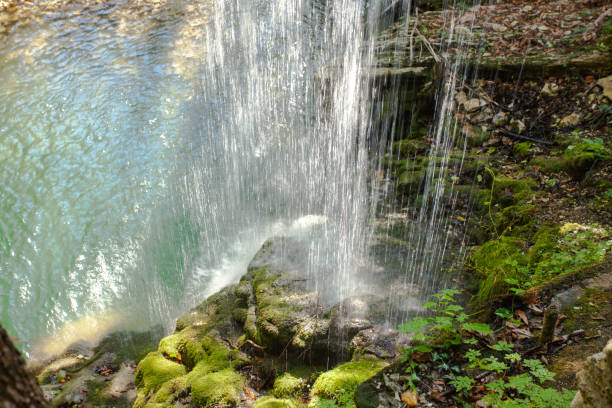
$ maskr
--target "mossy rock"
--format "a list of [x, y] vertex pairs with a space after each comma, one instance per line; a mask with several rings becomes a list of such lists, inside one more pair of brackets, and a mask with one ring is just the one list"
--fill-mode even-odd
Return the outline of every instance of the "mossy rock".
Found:
[[397, 186], [400, 191], [404, 193], [409, 191], [413, 192], [417, 192], [420, 188], [423, 183], [426, 176], [426, 171], [422, 169], [416, 171], [408, 170], [404, 171], [399, 177], [397, 181]]
[[165, 382], [177, 377], [182, 376], [186, 374], [186, 369], [183, 365], [167, 359], [159, 352], [150, 352], [138, 365], [135, 376], [135, 385], [142, 390], [146, 395], [151, 391], [157, 391]]
[[417, 155], [425, 153], [429, 148], [430, 144], [422, 140], [417, 140], [405, 139], [398, 141], [393, 144], [393, 151], [394, 155], [398, 155], [402, 158], [408, 158]]
[[532, 188], [538, 184], [533, 180], [528, 178], [519, 180], [510, 178], [495, 178], [493, 182], [493, 200], [492, 205], [496, 204], [500, 204], [503, 206], [508, 206], [514, 204], [518, 204], [529, 199], [533, 195]]
[[228, 368], [223, 370], [205, 375], [194, 380], [191, 385], [192, 402], [199, 407], [215, 406], [224, 407], [233, 407], [238, 406], [241, 400], [241, 395], [244, 384], [244, 379], [232, 369]]
[[281, 375], [275, 379], [273, 387], [273, 395], [279, 398], [287, 398], [298, 397], [302, 395], [305, 387], [307, 383], [305, 379], [298, 376], [294, 376], [291, 372], [286, 372]]
[[149, 399], [143, 407], [146, 408], [168, 407], [179, 398], [187, 396], [189, 393], [188, 380], [188, 376], [181, 376], [166, 382], [162, 385], [152, 398]]
[[533, 143], [529, 142], [519, 142], [521, 143], [516, 143], [513, 147], [513, 152], [516, 157], [520, 159], [525, 159], [529, 158], [532, 154], [531, 149], [533, 145]]
[[189, 327], [182, 332], [171, 335], [161, 340], [158, 349], [163, 355], [171, 359], [182, 362], [188, 369], [192, 369], [205, 355], [203, 348], [199, 341], [192, 338], [185, 332], [189, 331]]
[[612, 154], [606, 150], [602, 143], [599, 143], [586, 139], [575, 140], [573, 144], [569, 145], [564, 152], [561, 164], [562, 169], [570, 175], [574, 180], [582, 180], [588, 172], [595, 168], [599, 164], [612, 160]]
[[361, 360], [361, 361], [345, 363], [335, 368], [320, 375], [315, 382], [311, 390], [311, 397], [332, 399], [338, 402], [346, 404], [354, 404], [353, 399], [354, 393], [358, 385], [375, 375], [381, 370], [389, 364], [383, 361]]
[[532, 158], [529, 162], [529, 166], [537, 166], [540, 171], [547, 174], [552, 174], [560, 172], [563, 168], [562, 159], [558, 157], [548, 155], [546, 156], [536, 156]]
[[523, 239], [514, 237], [502, 237], [496, 240], [489, 241], [473, 252], [471, 259], [472, 265], [480, 276], [480, 283], [478, 293], [475, 300], [478, 303], [482, 303], [491, 299], [497, 296], [504, 295], [508, 290], [509, 286], [505, 279], [521, 279], [517, 266], [527, 264], [524, 248], [528, 245]]
[[256, 400], [252, 408], [297, 408], [297, 404], [291, 400], [287, 399], [281, 399], [275, 398], [271, 396], [265, 396]]

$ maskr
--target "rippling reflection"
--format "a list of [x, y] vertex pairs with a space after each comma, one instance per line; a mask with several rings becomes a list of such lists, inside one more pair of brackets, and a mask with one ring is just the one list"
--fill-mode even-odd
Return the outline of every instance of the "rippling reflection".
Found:
[[[203, 48], [202, 36], [209, 13], [208, 3], [188, 4], [181, 2], [71, 2], [57, 1], [31, 5], [25, 4], [0, 12], [0, 200], [0, 319], [17, 336], [30, 340], [77, 316], [101, 310], [135, 293], [134, 286], [160, 278], [148, 272], [137, 274], [139, 282], [134, 282], [132, 271], [146, 267], [142, 259], [143, 244], [154, 231], [154, 220], [162, 218], [172, 204], [168, 186], [181, 172], [185, 153], [191, 150], [193, 139], [189, 134], [190, 105], [194, 97], [194, 74], [198, 69]], [[190, 239], [185, 220], [175, 220], [178, 230], [167, 232], [167, 240]], [[147, 302], [140, 299], [139, 319], [145, 326], [151, 318]], [[168, 251], [163, 261], [175, 264], [176, 255]]]

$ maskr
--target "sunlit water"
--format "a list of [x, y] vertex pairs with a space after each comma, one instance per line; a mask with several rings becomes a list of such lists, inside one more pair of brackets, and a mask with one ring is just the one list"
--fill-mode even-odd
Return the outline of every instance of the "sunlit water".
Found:
[[310, 246], [309, 266], [313, 287], [320, 288], [331, 302], [341, 298], [360, 285], [359, 273], [369, 236], [366, 219], [371, 215], [367, 182], [370, 109], [365, 68], [371, 65], [373, 36], [378, 11], [386, 5], [375, 1], [339, 0], [329, 2], [285, 0], [264, 1], [214, 0], [198, 2], [173, 1], [127, 2], [41, 2], [0, 14], [0, 192], [0, 319], [9, 332], [21, 339], [26, 350], [70, 321], [87, 322], [104, 313], [103, 330], [122, 327], [134, 329], [161, 322], [169, 328], [178, 314], [227, 284], [237, 280], [264, 239], [296, 228], [294, 222], [309, 214], [321, 214], [318, 222], [326, 218], [324, 233]]

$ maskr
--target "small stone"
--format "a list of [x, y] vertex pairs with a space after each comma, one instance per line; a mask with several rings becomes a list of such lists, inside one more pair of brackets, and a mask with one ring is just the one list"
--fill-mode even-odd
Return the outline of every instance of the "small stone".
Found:
[[512, 128], [516, 133], [521, 134], [526, 130], [526, 126], [523, 122], [522, 120], [517, 120], [512, 123]]
[[487, 103], [485, 101], [477, 98], [473, 98], [468, 100], [464, 103], [464, 109], [469, 113], [475, 112], [484, 106]]
[[484, 26], [493, 30], [494, 31], [499, 32], [503, 32], [507, 30], [507, 27], [503, 25], [495, 23], [485, 23]]
[[540, 93], [540, 94], [544, 96], [551, 97], [557, 96], [557, 93], [559, 89], [558, 85], [555, 83], [546, 83], [542, 89]]
[[528, 5], [524, 7], [521, 10], [524, 12], [529, 12], [533, 10], [533, 6]]
[[467, 95], [464, 93], [466, 92], [460, 91], [462, 92], [458, 92], [455, 96], [455, 101], [456, 101], [458, 105], [460, 105], [464, 104], [467, 100]]
[[409, 407], [414, 407], [418, 406], [418, 398], [417, 393], [411, 390], [409, 390], [402, 393], [401, 397], [402, 401], [403, 402]]
[[610, 76], [602, 78], [597, 81], [597, 83], [603, 90], [603, 95], [612, 101], [612, 75], [610, 75]]
[[559, 123], [561, 127], [574, 127], [579, 125], [582, 119], [581, 115], [575, 112], [569, 115], [568, 115], [561, 119], [560, 123]]
[[500, 111], [493, 116], [492, 121], [495, 126], [502, 126], [506, 124], [508, 119], [506, 113], [502, 111]]

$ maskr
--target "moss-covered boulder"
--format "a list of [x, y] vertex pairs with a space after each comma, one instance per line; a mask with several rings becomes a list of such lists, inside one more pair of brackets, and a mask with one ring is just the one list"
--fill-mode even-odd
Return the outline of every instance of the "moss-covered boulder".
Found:
[[280, 399], [269, 396], [265, 396], [256, 400], [253, 406], [255, 408], [297, 408], [297, 404], [293, 401], [289, 399]]
[[138, 365], [135, 376], [135, 384], [138, 388], [138, 396], [134, 406], [137, 408], [144, 405], [147, 398], [158, 390], [164, 383], [187, 374], [186, 367], [181, 364], [165, 358], [163, 354], [159, 352], [152, 352], [147, 355]]
[[319, 402], [326, 399], [333, 400], [340, 406], [346, 407], [355, 406], [354, 399], [353, 401], [355, 391], [358, 385], [375, 375], [388, 364], [382, 361], [375, 361], [364, 360], [360, 361], [345, 363], [335, 368], [320, 375], [315, 382], [311, 390], [311, 396], [312, 398], [310, 406], [316, 407]]
[[241, 395], [244, 383], [244, 379], [230, 367], [220, 371], [207, 374], [196, 379], [192, 382], [191, 387], [192, 400], [195, 405], [199, 407], [215, 406], [224, 407], [231, 407], [238, 406], [241, 400]]

